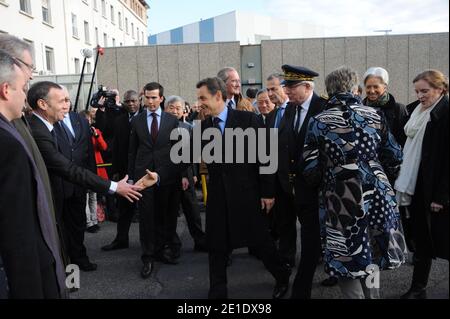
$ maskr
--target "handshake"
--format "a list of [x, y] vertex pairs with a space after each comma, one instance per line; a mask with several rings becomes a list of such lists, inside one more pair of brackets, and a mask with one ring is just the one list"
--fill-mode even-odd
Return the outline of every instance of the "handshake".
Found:
[[141, 196], [140, 191], [141, 191], [152, 186], [157, 183], [159, 178], [157, 173], [146, 170], [146, 175], [141, 178], [138, 182], [133, 185], [127, 183], [128, 179], [128, 175], [118, 182], [116, 193], [122, 196], [131, 202], [138, 201]]

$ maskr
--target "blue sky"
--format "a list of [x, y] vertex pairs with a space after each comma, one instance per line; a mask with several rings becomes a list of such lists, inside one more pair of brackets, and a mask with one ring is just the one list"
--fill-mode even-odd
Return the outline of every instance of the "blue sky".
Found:
[[385, 29], [392, 29], [392, 34], [438, 32], [449, 32], [449, 0], [428, 0], [424, 1], [396, 0], [385, 1], [379, 0], [231, 0], [190, 0], [186, 1], [162, 0], [147, 0], [151, 8], [148, 13], [149, 17], [149, 28], [150, 34], [154, 34], [235, 10], [251, 11], [261, 14], [291, 20], [320, 23], [324, 24], [328, 30], [327, 36], [373, 35], [374, 30]]

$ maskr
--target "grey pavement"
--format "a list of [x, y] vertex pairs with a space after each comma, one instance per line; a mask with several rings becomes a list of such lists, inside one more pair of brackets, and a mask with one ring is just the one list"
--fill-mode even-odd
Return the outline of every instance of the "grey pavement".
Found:
[[[139, 228], [137, 223], [133, 223], [130, 232], [130, 249], [107, 252], [100, 251], [101, 246], [110, 243], [116, 235], [116, 224], [109, 222], [101, 223], [101, 230], [95, 234], [86, 233], [85, 242], [91, 261], [98, 264], [98, 270], [94, 272], [81, 272], [80, 289], [69, 297], [73, 299], [202, 299], [207, 297], [209, 283], [208, 278], [208, 262], [207, 253], [193, 252], [193, 241], [188, 232], [184, 216], [179, 218], [178, 227], [178, 233], [183, 243], [179, 265], [167, 265], [156, 262], [156, 268], [151, 277], [145, 280], [140, 277], [141, 263], [140, 259]], [[233, 251], [233, 264], [228, 269], [228, 283], [229, 297], [233, 299], [267, 299], [271, 297], [274, 281], [261, 262], [248, 254], [246, 248]], [[395, 299], [408, 290], [413, 268], [410, 264], [406, 264], [399, 269], [381, 272], [381, 297], [387, 299]], [[449, 265], [447, 261], [441, 260], [435, 260], [433, 265], [428, 288], [428, 297], [435, 299], [449, 299]], [[312, 299], [341, 299], [339, 287], [323, 287], [319, 283], [327, 277], [323, 269], [323, 265], [318, 265], [313, 284]], [[291, 281], [296, 273], [294, 269]]]

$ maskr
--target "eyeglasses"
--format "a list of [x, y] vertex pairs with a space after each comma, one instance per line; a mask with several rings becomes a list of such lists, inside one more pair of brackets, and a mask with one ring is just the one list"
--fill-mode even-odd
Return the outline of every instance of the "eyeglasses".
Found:
[[29, 64], [25, 62], [21, 59], [16, 57], [15, 59], [19, 62], [27, 67], [33, 72], [37, 71], [36, 70], [36, 66], [32, 65]]

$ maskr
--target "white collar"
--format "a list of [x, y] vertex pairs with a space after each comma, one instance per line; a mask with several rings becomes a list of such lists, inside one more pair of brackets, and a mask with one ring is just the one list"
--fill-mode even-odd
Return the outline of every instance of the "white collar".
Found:
[[156, 113], [157, 115], [157, 116], [161, 117], [162, 111], [160, 106], [155, 112], [150, 111], [148, 108], [146, 109], [147, 113], [147, 117], [151, 116], [152, 113]]
[[37, 117], [43, 122], [50, 132], [52, 132], [54, 128], [54, 127], [51, 123], [46, 120], [41, 116], [35, 112], [32, 113]]

